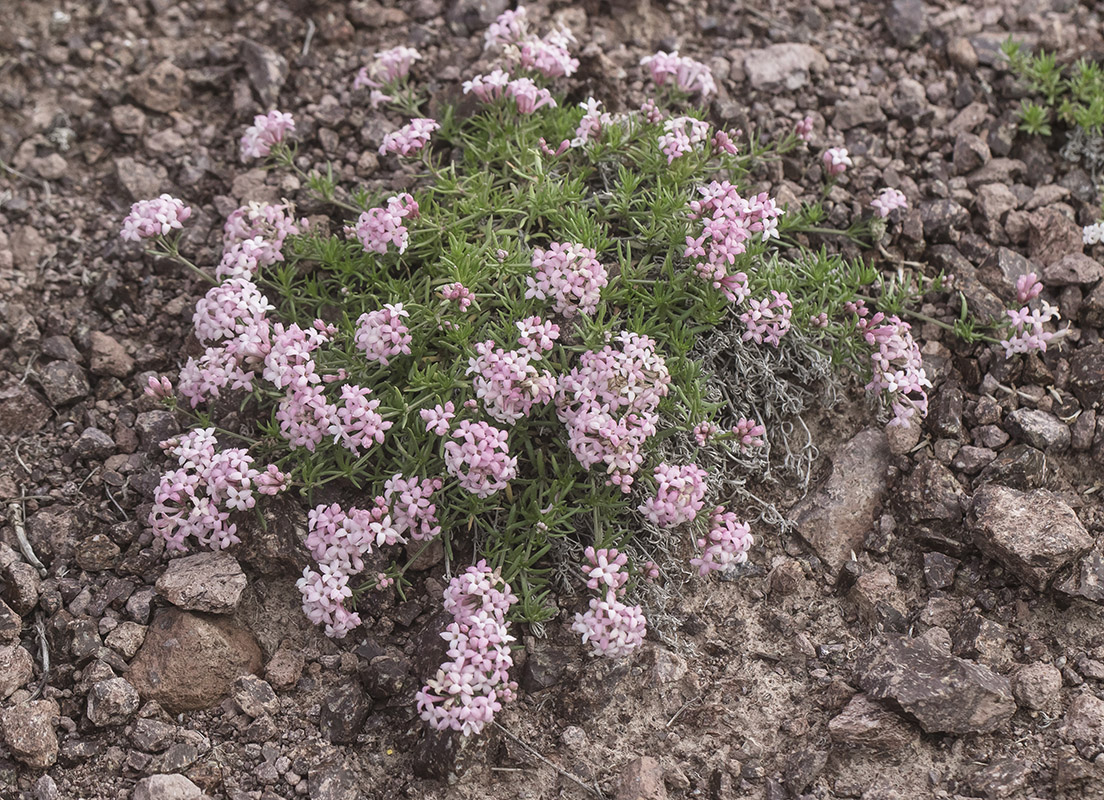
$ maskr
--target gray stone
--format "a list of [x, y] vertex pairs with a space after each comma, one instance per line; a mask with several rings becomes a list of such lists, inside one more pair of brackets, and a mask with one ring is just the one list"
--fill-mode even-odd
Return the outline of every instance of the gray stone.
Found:
[[1094, 259], [1080, 252], [1075, 252], [1066, 255], [1046, 267], [1043, 272], [1043, 280], [1047, 285], [1056, 286], [1075, 284], [1079, 285], [1092, 284], [1104, 277], [1104, 266]]
[[969, 212], [955, 200], [947, 198], [922, 201], [919, 206], [920, 213], [925, 235], [937, 241], [952, 242], [957, 241], [959, 237], [959, 232], [969, 224], [970, 218]]
[[93, 374], [112, 376], [121, 379], [127, 377], [134, 369], [134, 360], [117, 340], [99, 331], [93, 331], [90, 335], [90, 368]]
[[990, 149], [986, 141], [975, 134], [967, 132], [961, 132], [956, 136], [953, 152], [953, 165], [957, 174], [961, 175], [972, 172], [988, 163], [991, 159]]
[[114, 453], [116, 444], [109, 434], [96, 427], [87, 427], [73, 446], [73, 453], [82, 460], [103, 460]]
[[172, 413], [166, 410], [151, 410], [137, 415], [135, 429], [138, 434], [141, 448], [149, 453], [159, 446], [161, 442], [169, 439], [179, 433], [180, 427]]
[[22, 618], [0, 598], [0, 645], [17, 642], [19, 638], [22, 628]]
[[876, 97], [865, 96], [843, 101], [836, 104], [832, 123], [833, 127], [843, 131], [860, 126], [870, 127], [880, 125], [885, 122], [885, 115], [882, 110], [880, 101]]
[[55, 406], [62, 406], [87, 396], [92, 389], [83, 369], [79, 365], [65, 361], [55, 361], [46, 365], [39, 374], [40, 384], [50, 403]]
[[362, 796], [362, 781], [355, 772], [347, 768], [328, 765], [310, 769], [308, 780], [308, 787], [310, 800], [359, 800]]
[[952, 461], [952, 467], [957, 471], [969, 475], [976, 475], [996, 457], [996, 452], [988, 448], [965, 445], [959, 449]]
[[1060, 453], [1069, 448], [1071, 441], [1070, 427], [1050, 413], [1030, 408], [1020, 408], [1011, 412], [1005, 419], [1005, 424], [1010, 433], [1019, 440], [1031, 446], [1049, 453]]
[[138, 710], [140, 699], [134, 687], [125, 678], [114, 678], [95, 683], [88, 694], [86, 711], [90, 721], [99, 728], [123, 724]]
[[917, 738], [913, 728], [897, 714], [861, 692], [853, 696], [847, 706], [827, 724], [832, 743], [879, 752], [897, 752], [909, 746]]
[[288, 60], [272, 48], [251, 40], [244, 40], [241, 46], [241, 55], [247, 74], [262, 105], [266, 109], [275, 107], [281, 90], [286, 80], [288, 72]]
[[1032, 212], [1028, 217], [1029, 229], [1028, 257], [1037, 263], [1049, 265], [1072, 253], [1082, 253], [1084, 248], [1081, 228], [1069, 217], [1057, 208], [1052, 206]]
[[649, 756], [640, 756], [628, 763], [621, 771], [615, 800], [667, 800], [667, 793], [664, 781], [664, 770], [657, 760]]
[[1038, 490], [1025, 493], [995, 484], [986, 484], [974, 494], [967, 521], [979, 549], [997, 560], [1028, 585], [1041, 591], [1060, 569], [1088, 551], [1093, 541], [1071, 508], [1055, 495], [1045, 490]]
[[24, 648], [17, 644], [0, 645], [0, 701], [4, 700], [28, 682], [33, 674], [33, 661], [31, 655]]
[[104, 641], [105, 645], [113, 649], [128, 660], [134, 657], [144, 641], [147, 629], [145, 626], [129, 621], [123, 621], [106, 636]]
[[371, 710], [372, 702], [357, 681], [345, 681], [332, 689], [323, 701], [320, 719], [320, 727], [323, 737], [335, 744], [349, 744], [355, 742]]
[[150, 718], [139, 718], [135, 723], [129, 734], [130, 742], [141, 751], [148, 753], [157, 753], [166, 750], [175, 740], [178, 729], [174, 725]]
[[744, 56], [744, 69], [752, 88], [768, 91], [797, 89], [809, 83], [811, 73], [820, 72], [827, 69], [828, 62], [820, 51], [808, 44], [794, 43], [777, 43], [764, 48], [747, 51]]
[[155, 774], [141, 780], [136, 784], [132, 796], [132, 800], [209, 800], [208, 796], [195, 784], [184, 775], [176, 774]]
[[1024, 491], [1040, 488], [1046, 484], [1048, 472], [1046, 455], [1042, 451], [1025, 444], [1019, 444], [1003, 451], [982, 470], [975, 481], [979, 484], [996, 483]]
[[1015, 795], [1026, 786], [1031, 770], [1028, 765], [1014, 758], [995, 759], [989, 764], [974, 771], [969, 778], [969, 784], [976, 796], [997, 800]]
[[1084, 405], [1091, 406], [1099, 402], [1104, 393], [1104, 341], [1087, 347], [1083, 347], [1075, 351], [1070, 357], [1070, 385], [1075, 394], [1081, 399]]
[[265, 681], [253, 675], [246, 675], [238, 677], [234, 683], [232, 696], [235, 706], [243, 713], [253, 718], [259, 717], [265, 714], [275, 714], [279, 708], [279, 702], [271, 686]]
[[925, 581], [929, 589], [934, 590], [945, 589], [953, 586], [957, 570], [961, 562], [957, 559], [939, 552], [928, 552], [923, 554], [923, 566]]
[[1047, 663], [1035, 662], [1021, 667], [1013, 674], [1011, 682], [1014, 697], [1021, 706], [1029, 710], [1055, 713], [1059, 704], [1059, 695], [1062, 684], [1061, 672], [1055, 667]]
[[1014, 714], [1016, 707], [1008, 680], [979, 664], [952, 656], [927, 638], [911, 639], [891, 634], [882, 643], [874, 642], [860, 659], [857, 668], [861, 687], [874, 699], [894, 701], [916, 718], [925, 732], [963, 734], [990, 732], [1000, 727]]
[[210, 708], [231, 693], [234, 680], [241, 675], [258, 672], [263, 662], [260, 648], [250, 632], [224, 617], [188, 613], [175, 608], [165, 608], [156, 613], [142, 645], [130, 666], [128, 678], [143, 698], [157, 701], [169, 713]]
[[872, 529], [885, 495], [890, 453], [884, 432], [876, 429], [868, 429], [861, 432], [839, 449], [833, 462], [832, 472], [821, 491], [807, 497], [791, 510], [791, 519], [795, 521], [800, 534], [835, 574], [854, 553], [860, 552], [867, 533]]
[[912, 48], [919, 44], [928, 31], [931, 14], [925, 4], [920, 0], [893, 0], [888, 5], [885, 11], [885, 25], [891, 36], [899, 47]]
[[122, 549], [105, 534], [97, 533], [79, 542], [76, 547], [75, 560], [80, 568], [90, 572], [101, 571], [113, 568], [118, 561]]
[[931, 460], [919, 464], [904, 484], [901, 491], [901, 501], [908, 509], [911, 518], [918, 521], [937, 521], [956, 523], [962, 519], [965, 493], [950, 469], [938, 461]]
[[997, 183], [990, 183], [980, 186], [977, 190], [975, 200], [976, 209], [987, 219], [996, 222], [1000, 222], [1006, 213], [1018, 207], [1019, 201], [1009, 188], [1005, 184]]
[[224, 614], [233, 612], [238, 606], [247, 583], [246, 576], [235, 558], [224, 552], [207, 552], [173, 559], [155, 585], [156, 591], [174, 605], [185, 610]]

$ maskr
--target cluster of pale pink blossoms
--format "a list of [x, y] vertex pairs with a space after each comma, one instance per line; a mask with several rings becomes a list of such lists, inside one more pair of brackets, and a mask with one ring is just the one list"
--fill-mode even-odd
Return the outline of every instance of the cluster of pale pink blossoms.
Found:
[[407, 79], [414, 62], [421, 59], [421, 55], [416, 49], [404, 46], [400, 46], [375, 54], [372, 65], [361, 67], [354, 81], [353, 88], [358, 89], [366, 87], [370, 88], [370, 105], [374, 110], [384, 103], [393, 101], [394, 97], [381, 90], [386, 89], [391, 92]]
[[926, 389], [932, 387], [924, 371], [921, 351], [911, 334], [911, 326], [895, 315], [887, 316], [880, 311], [872, 315], [862, 300], [846, 304], [847, 310], [855, 315], [859, 332], [874, 350], [871, 355], [872, 378], [865, 388], [870, 393], [884, 396], [889, 403], [893, 414], [888, 426], [907, 426], [915, 413], [926, 416], [928, 401]]
[[157, 199], [139, 201], [133, 204], [129, 213], [124, 220], [120, 235], [123, 240], [135, 241], [169, 234], [174, 230], [179, 230], [191, 214], [191, 208], [169, 194], [162, 194]]
[[416, 695], [417, 706], [422, 719], [438, 730], [452, 729], [464, 735], [478, 734], [501, 708], [503, 702], [509, 702], [516, 696], [517, 684], [509, 678], [509, 670], [513, 665], [509, 644], [515, 640], [510, 634], [506, 616], [518, 599], [497, 570], [491, 570], [484, 560], [452, 579], [444, 594], [444, 609], [454, 617], [441, 636], [448, 644], [447, 661]]
[[[229, 521], [233, 512], [249, 510], [255, 506], [254, 491], [272, 496], [286, 488], [285, 476], [272, 464], [264, 472], [253, 469], [253, 459], [244, 448], [219, 450], [214, 428], [197, 428], [184, 435], [162, 443], [162, 448], [177, 459], [178, 467], [163, 474], [154, 495], [154, 502], [147, 521], [155, 534], [162, 538], [170, 551], [184, 551], [186, 541], [191, 537], [201, 546], [221, 550], [239, 542], [236, 524]], [[158, 388], [164, 391], [164, 386], [158, 382]]]
[[1005, 311], [1011, 322], [1011, 329], [1000, 342], [1004, 349], [1006, 358], [1035, 351], [1045, 352], [1049, 341], [1062, 334], [1048, 331], [1044, 327], [1047, 323], [1060, 319], [1060, 311], [1045, 300], [1041, 300], [1038, 308], [1033, 309], [1028, 304], [1042, 293], [1043, 287], [1035, 273], [1031, 272], [1019, 277], [1017, 281], [1017, 299], [1023, 306], [1017, 310], [1009, 309]]
[[354, 227], [346, 226], [344, 230], [346, 236], [359, 240], [365, 251], [370, 253], [385, 254], [390, 246], [394, 246], [400, 254], [404, 253], [409, 243], [409, 232], [405, 222], [415, 219], [419, 216], [419, 205], [409, 193], [404, 193], [388, 198], [385, 207], [376, 207], [360, 214]]
[[247, 129], [240, 141], [241, 149], [241, 158], [243, 162], [253, 158], [260, 158], [267, 157], [271, 152], [272, 147], [285, 139], [287, 135], [295, 131], [295, 123], [291, 114], [274, 110], [265, 115], [259, 115], [255, 116], [253, 125]]
[[588, 612], [576, 614], [572, 629], [582, 637], [582, 641], [591, 645], [593, 656], [622, 657], [631, 653], [642, 645], [648, 627], [640, 605], [629, 606], [622, 601], [629, 575], [623, 569], [627, 563], [627, 556], [614, 549], [598, 549], [589, 546], [585, 552], [586, 562], [582, 568], [589, 588], [598, 592], [598, 596], [590, 599]]

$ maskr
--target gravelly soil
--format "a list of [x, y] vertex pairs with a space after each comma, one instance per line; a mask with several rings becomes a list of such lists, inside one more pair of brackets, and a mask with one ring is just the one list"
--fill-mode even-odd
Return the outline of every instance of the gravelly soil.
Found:
[[[1016, 85], [996, 61], [996, 45], [1009, 35], [1057, 49], [1061, 60], [1104, 55], [1100, 10], [1066, 0], [990, 3], [599, 2], [534, 4], [535, 16], [560, 20], [578, 34], [581, 65], [570, 99], [593, 95], [622, 111], [645, 98], [639, 57], [674, 48], [711, 64], [721, 90], [711, 109], [727, 125], [776, 134], [809, 112], [817, 120], [812, 156], [784, 160], [760, 174], [761, 188], [791, 202], [819, 191], [819, 150], [844, 144], [856, 163], [828, 198], [829, 222], [845, 226], [884, 185], [899, 187], [912, 203], [874, 256], [885, 268], [906, 260], [953, 272], [975, 310], [993, 314], [1014, 301], [1016, 276], [1034, 268], [1073, 329], [1043, 356], [1005, 362], [999, 350], [956, 343], [931, 323], [916, 327], [937, 389], [925, 426], [878, 441], [871, 480], [847, 481], [847, 442], [870, 422], [860, 399], [809, 417], [822, 452], [812, 496], [784, 532], [761, 524], [749, 565], [734, 581], [694, 583], [677, 609], [678, 639], [621, 662], [588, 659], [564, 625], [550, 624], [546, 639], [526, 638], [518, 676], [525, 691], [494, 730], [462, 747], [427, 736], [412, 710], [411, 693], [436, 661], [438, 575], [424, 578], [424, 593], [409, 603], [383, 602], [358, 639], [334, 644], [309, 627], [298, 610], [294, 550], [276, 536], [236, 554], [250, 580], [231, 624], [175, 611], [152, 590], [167, 561], [139, 524], [162, 463], [155, 444], [173, 429], [138, 389], [147, 371], [171, 372], [199, 345], [187, 335], [200, 283], [118, 241], [117, 228], [132, 201], [168, 191], [195, 209], [184, 242], [200, 263], [215, 263], [222, 218], [244, 201], [290, 198], [315, 211], [295, 180], [238, 165], [235, 140], [254, 114], [275, 104], [297, 116], [303, 152], [319, 163], [330, 158], [343, 182], [401, 188], [409, 176], [381, 169], [373, 152], [397, 120], [370, 111], [350, 78], [375, 50], [405, 42], [425, 55], [414, 74], [445, 94], [481, 64], [481, 31], [503, 5], [492, 2], [143, 2], [56, 3], [9, 0], [0, 25], [0, 408], [0, 694], [18, 676], [0, 707], [0, 798], [121, 798], [149, 774], [182, 773], [213, 798], [510, 797], [737, 798], [1104, 797], [1104, 627], [1100, 606], [1104, 413], [1097, 420], [1104, 378], [1104, 282], [1087, 262], [1072, 279], [1061, 259], [1082, 251], [1078, 226], [1096, 221], [1098, 195], [1087, 172], [1058, 156], [1058, 143], [1027, 139], [1015, 131]], [[217, 641], [266, 681], [239, 681], [230, 698], [210, 710], [173, 713], [173, 689], [114, 720], [99, 715], [116, 676], [135, 678], [137, 646], [156, 637]], [[992, 520], [978, 497], [983, 485], [1029, 492], [1014, 523]], [[818, 540], [842, 525], [859, 526], [855, 562], [833, 570]], [[20, 553], [14, 529], [20, 520], [49, 571], [43, 581]], [[882, 675], [874, 666], [904, 636], [917, 637], [897, 673]], [[274, 508], [272, 529], [294, 536], [294, 514]], [[944, 296], [929, 298], [924, 313], [949, 318]], [[769, 488], [788, 508], [801, 494], [785, 486]], [[1062, 506], [1077, 516], [1059, 527]]]

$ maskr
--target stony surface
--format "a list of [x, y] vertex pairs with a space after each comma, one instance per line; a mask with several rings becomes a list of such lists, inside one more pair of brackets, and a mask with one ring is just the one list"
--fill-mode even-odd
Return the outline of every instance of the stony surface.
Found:
[[208, 800], [208, 796], [190, 780], [183, 775], [175, 774], [157, 774], [144, 778], [135, 785], [132, 800]]
[[169, 712], [208, 708], [229, 694], [236, 679], [243, 674], [259, 672], [262, 664], [261, 652], [249, 631], [226, 619], [189, 613], [174, 609], [162, 609], [156, 613], [142, 645], [130, 666], [128, 677], [143, 698], [155, 700]]
[[124, 724], [138, 710], [140, 699], [138, 693], [130, 683], [123, 678], [113, 678], [95, 683], [89, 691], [87, 703], [87, 716], [92, 723], [101, 727]]
[[51, 767], [58, 759], [59, 745], [55, 727], [59, 715], [57, 703], [47, 700], [37, 700], [8, 706], [0, 712], [0, 727], [6, 747], [14, 758], [33, 769], [40, 770]]
[[951, 655], [924, 638], [910, 640], [902, 636], [891, 636], [883, 643], [874, 643], [859, 664], [859, 682], [872, 698], [892, 700], [917, 719], [921, 727], [928, 733], [942, 732], [960, 734], [992, 731], [1004, 725], [1016, 710], [1009, 681], [984, 666]]
[[236, 559], [228, 554], [206, 552], [173, 559], [157, 582], [155, 588], [160, 595], [177, 607], [187, 610], [225, 614], [231, 613], [237, 608], [248, 581]]
[[10, 644], [8, 645], [0, 645], [0, 701], [4, 700], [29, 681], [33, 673], [33, 661], [27, 650], [18, 645]]
[[1026, 583], [1041, 590], [1059, 570], [1087, 551], [1094, 542], [1071, 508], [1055, 495], [1043, 490], [1024, 493], [994, 484], [988, 484], [975, 493], [971, 505], [969, 522], [978, 547], [1005, 565]]
[[897, 752], [909, 746], [917, 738], [914, 730], [901, 716], [864, 694], [857, 694], [850, 700], [845, 708], [829, 722], [828, 729], [834, 744], [892, 753]]
[[[1091, 171], [1058, 155], [1061, 139], [1035, 139], [1016, 132], [1021, 92], [1001, 64], [998, 47], [1008, 35], [1057, 51], [1061, 64], [1104, 51], [1100, 18], [1093, 3], [1043, 1], [734, 4], [712, 0], [691, 3], [529, 4], [537, 28], [568, 24], [579, 38], [580, 74], [564, 84], [571, 102], [590, 93], [621, 112], [644, 101], [639, 57], [676, 48], [712, 66], [719, 90], [709, 109], [714, 121], [774, 138], [809, 113], [815, 121], [811, 144], [751, 174], [753, 187], [793, 203], [821, 201], [832, 226], [863, 220], [881, 186], [900, 187], [912, 207], [891, 217], [880, 247], [860, 250], [836, 237], [809, 237], [889, 275], [916, 262], [952, 272], [974, 314], [997, 319], [1015, 302], [1015, 277], [1035, 270], [1072, 331], [1040, 356], [1005, 360], [999, 348], [962, 342], [935, 325], [913, 320], [934, 385], [930, 418], [895, 434], [876, 481], [884, 495], [843, 547], [815, 546], [766, 522], [755, 523], [756, 544], [734, 581], [695, 581], [666, 612], [646, 646], [670, 655], [613, 663], [587, 658], [557, 620], [518, 654], [521, 697], [500, 718], [524, 746], [495, 728], [475, 742], [425, 735], [411, 712], [411, 696], [442, 656], [437, 630], [419, 630], [440, 598], [444, 567], [429, 559], [402, 609], [382, 594], [365, 623], [364, 640], [329, 642], [303, 622], [293, 581], [304, 568], [296, 503], [261, 503], [267, 527], [234, 551], [250, 582], [232, 621], [260, 643], [275, 704], [259, 683], [223, 681], [210, 710], [172, 714], [148, 699], [126, 725], [95, 726], [86, 713], [92, 687], [144, 669], [146, 627], [165, 612], [153, 587], [170, 562], [142, 528], [152, 485], [165, 463], [157, 446], [188, 422], [141, 396], [146, 374], [169, 374], [202, 349], [187, 333], [202, 283], [117, 241], [117, 225], [130, 202], [168, 190], [196, 209], [183, 246], [207, 264], [218, 263], [220, 219], [242, 201], [288, 197], [314, 219], [327, 212], [295, 179], [239, 165], [234, 140], [255, 115], [276, 106], [296, 114], [302, 163], [332, 162], [341, 185], [383, 194], [411, 186], [412, 174], [374, 156], [381, 133], [402, 121], [348, 88], [357, 69], [385, 46], [412, 43], [423, 52], [414, 83], [456, 93], [463, 76], [487, 66], [480, 36], [505, 1], [212, 4], [156, 2], [58, 5], [12, 0], [0, 28], [0, 160], [19, 174], [0, 170], [0, 616], [0, 647], [17, 644], [37, 665], [0, 711], [21, 708], [38, 683], [41, 621], [52, 663], [35, 732], [58, 760], [44, 772], [0, 746], [0, 783], [21, 798], [129, 798], [150, 775], [182, 774], [205, 795], [233, 800], [352, 799], [372, 792], [437, 800], [585, 795], [526, 746], [613, 798], [633, 761], [651, 758], [668, 798], [1019, 797], [1073, 800], [1104, 795], [1091, 707], [1104, 673], [1098, 603], [1104, 603], [1104, 558], [1098, 546], [1057, 570], [1044, 588], [980, 550], [956, 513], [989, 484], [1057, 492], [1093, 540], [1100, 540], [1104, 297], [1100, 248], [1082, 248], [1079, 228], [1100, 216]], [[912, 735], [903, 756], [833, 740], [831, 727], [855, 702], [857, 656], [873, 632], [900, 625], [1009, 678], [1021, 711], [993, 733], [921, 735], [912, 720], [885, 706]], [[830, 413], [804, 415], [822, 457], [812, 464], [811, 497], [825, 493], [843, 444], [871, 421], [868, 409], [847, 396]], [[322, 735], [321, 709], [335, 687], [359, 681], [373, 702], [353, 745], [333, 744]], [[829, 146], [847, 146], [855, 163], [823, 199], [819, 154]], [[1029, 410], [1069, 426], [1069, 445], [1056, 447], [1016, 427]], [[19, 554], [9, 513], [23, 491], [28, 538], [48, 570], [43, 577]], [[786, 513], [805, 492], [786, 475], [754, 490]], [[918, 311], [949, 325], [959, 317], [958, 294], [926, 293]]]
[[794, 508], [790, 516], [795, 521], [802, 536], [833, 571], [838, 571], [854, 552], [860, 550], [866, 535], [873, 526], [876, 514], [884, 498], [889, 452], [885, 436], [881, 431], [865, 430], [840, 449], [833, 460], [833, 471], [823, 489]]

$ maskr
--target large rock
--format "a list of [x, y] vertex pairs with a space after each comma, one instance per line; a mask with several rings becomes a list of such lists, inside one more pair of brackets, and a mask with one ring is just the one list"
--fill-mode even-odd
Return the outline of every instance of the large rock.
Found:
[[12, 756], [33, 769], [47, 769], [56, 762], [59, 746], [54, 726], [59, 716], [59, 709], [55, 702], [48, 700], [38, 700], [9, 707], [0, 713], [0, 729], [3, 735], [3, 740]]
[[1052, 414], [1040, 410], [1023, 407], [1011, 412], [1006, 419], [1006, 427], [1017, 439], [1037, 449], [1052, 453], [1060, 453], [1069, 448], [1071, 441], [1070, 427]]
[[230, 694], [235, 679], [244, 674], [257, 674], [263, 664], [261, 651], [252, 634], [231, 620], [215, 616], [189, 613], [173, 608], [157, 611], [142, 646], [131, 664], [128, 678], [143, 698], [157, 701], [169, 713], [209, 708]]
[[857, 667], [860, 685], [873, 699], [894, 701], [915, 718], [926, 732], [962, 734], [989, 732], [999, 728], [1015, 713], [1016, 706], [1008, 680], [980, 664], [955, 657], [927, 637], [916, 639], [891, 635], [882, 643], [875, 642], [861, 658]]
[[792, 43], [777, 43], [764, 48], [747, 51], [744, 56], [744, 70], [753, 88], [765, 90], [792, 90], [802, 87], [809, 82], [811, 73], [827, 70], [828, 62], [821, 52], [808, 44]]
[[141, 780], [135, 786], [131, 800], [208, 800], [208, 796], [195, 784], [184, 775], [176, 774], [155, 774]]
[[5, 699], [28, 682], [33, 674], [33, 661], [27, 650], [17, 644], [0, 646], [0, 701]]
[[1046, 266], [1043, 276], [1045, 282], [1049, 285], [1059, 286], [1074, 284], [1092, 284], [1104, 277], [1104, 267], [1097, 261], [1081, 252], [1073, 252]]
[[867, 532], [872, 529], [886, 492], [886, 475], [889, 465], [890, 452], [884, 431], [868, 429], [859, 433], [841, 448], [833, 462], [832, 472], [824, 486], [816, 495], [808, 496], [791, 511], [791, 517], [796, 523], [800, 534], [835, 574], [854, 553], [860, 552]]
[[1041, 591], [1058, 571], [1088, 551], [1094, 542], [1071, 508], [1054, 494], [1044, 490], [1021, 492], [995, 484], [986, 484], [974, 494], [967, 521], [979, 549], [1000, 562], [1024, 582]]
[[165, 60], [149, 68], [136, 78], [131, 85], [130, 92], [139, 103], [149, 109], [163, 113], [171, 112], [177, 108], [187, 87], [185, 74], [183, 70], [175, 66], [171, 61]]
[[264, 108], [276, 107], [280, 91], [285, 83], [288, 72], [288, 60], [274, 49], [250, 40], [244, 40], [241, 46], [241, 56], [250, 80]]
[[836, 744], [882, 752], [895, 752], [907, 746], [917, 738], [912, 729], [900, 716], [862, 693], [854, 696], [843, 710], [828, 723], [830, 738]]
[[247, 580], [239, 564], [235, 558], [224, 552], [204, 552], [172, 560], [156, 584], [156, 591], [171, 603], [181, 609], [223, 614], [233, 612], [239, 605]]
[[892, 0], [885, 8], [885, 20], [886, 28], [897, 45], [903, 47], [913, 47], [917, 45], [928, 31], [931, 14], [926, 5], [920, 0]]
[[334, 744], [350, 744], [355, 742], [372, 708], [372, 702], [357, 680], [348, 680], [330, 690], [322, 704], [320, 719], [320, 727], [323, 737]]
[[1099, 402], [1104, 393], [1104, 341], [1087, 347], [1083, 347], [1074, 352], [1070, 357], [1070, 385], [1074, 392], [1086, 406], [1092, 406]]
[[1051, 265], [1070, 253], [1083, 253], [1084, 246], [1082, 230], [1071, 218], [1054, 206], [1050, 206], [1033, 212], [1028, 216], [1029, 228], [1028, 257], [1037, 263]]
[[1064, 740], [1078, 746], [1079, 750], [1088, 749], [1095, 755], [1104, 749], [1104, 701], [1088, 691], [1076, 697], [1071, 703], [1065, 717], [1065, 723], [1060, 733]]
[[1060, 671], [1053, 665], [1041, 662], [1035, 662], [1023, 666], [1013, 675], [1011, 683], [1014, 696], [1019, 704], [1026, 709], [1054, 713], [1059, 705], [1062, 676]]

